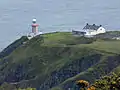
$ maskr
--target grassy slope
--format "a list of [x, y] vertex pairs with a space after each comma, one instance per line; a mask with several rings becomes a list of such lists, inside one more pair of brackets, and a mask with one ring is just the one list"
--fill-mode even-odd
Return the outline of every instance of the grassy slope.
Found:
[[1, 52], [0, 53], [0, 58], [2, 58], [8, 55], [17, 48], [23, 44], [23, 42], [25, 42], [29, 39], [25, 36], [22, 36], [22, 37], [11, 44], [7, 47]]
[[97, 41], [93, 43], [88, 45], [83, 45], [85, 46], [93, 49], [100, 50], [108, 52], [115, 53], [117, 54], [118, 53], [119, 55], [120, 51], [120, 47], [119, 49], [120, 45], [119, 47], [120, 43], [120, 41]]
[[[100, 71], [99, 73], [101, 75], [106, 75], [106, 72], [103, 70], [106, 69], [108, 67], [110, 67], [108, 63], [106, 62], [111, 62], [111, 60], [106, 60], [106, 57], [109, 56], [115, 56], [119, 54], [120, 54], [120, 48], [119, 44], [120, 46], [120, 41], [118, 40], [108, 40], [106, 41], [98, 39], [98, 40], [90, 44], [75, 45], [75, 47], [82, 47], [94, 49], [102, 52], [106, 54], [104, 55], [107, 56], [103, 58], [101, 62], [85, 71], [80, 73], [77, 75], [64, 81], [64, 82], [60, 84], [60, 87], [57, 87], [56, 87], [51, 90], [57, 90], [57, 89], [59, 90], [59, 88], [62, 86], [64, 88], [65, 88], [64, 86], [71, 85], [71, 82], [76, 81], [74, 80], [85, 79], [89, 81], [93, 81], [97, 78], [99, 78], [95, 76], [97, 76], [97, 74], [93, 74], [91, 73], [95, 72]], [[113, 71], [117, 73], [120, 71], [120, 65], [118, 64], [117, 68], [116, 65], [113, 70], [111, 68], [111, 71]], [[116, 61], [116, 59], [114, 59], [112, 63], [113, 63], [114, 66], [115, 61], [117, 63], [116, 64], [120, 62], [117, 62]], [[111, 33], [109, 34], [114, 33], [114, 34], [118, 32], [110, 32]], [[101, 72], [100, 69], [96, 67], [101, 67], [101, 69], [102, 67]], [[63, 89], [60, 89], [60, 90], [61, 90]], [[119, 61], [119, 58], [118, 59]]]
[[[64, 66], [66, 66], [73, 61], [81, 58], [82, 57], [87, 57], [91, 54], [94, 53], [92, 54], [98, 53], [103, 55], [101, 58], [100, 62], [96, 63], [98, 64], [91, 67], [90, 67], [86, 70], [71, 78], [65, 79], [67, 80], [60, 84], [63, 86], [66, 85], [70, 82], [80, 78], [81, 77], [85, 78], [89, 76], [93, 77], [93, 79], [98, 78], [93, 76], [95, 75], [91, 75], [92, 72], [99, 70], [99, 68], [97, 69], [96, 67], [102, 67], [103, 69], [112, 64], [108, 64], [109, 60], [105, 58], [107, 58], [110, 56], [115, 56], [115, 55], [120, 53], [119, 47], [120, 41], [107, 41], [99, 40], [95, 41], [94, 39], [89, 39], [81, 37], [75, 37], [70, 33], [62, 32], [60, 33], [51, 33], [43, 35], [44, 39], [43, 41], [39, 36], [38, 36], [32, 39], [25, 44], [15, 50], [8, 56], [0, 60], [0, 63], [3, 63], [3, 65], [0, 65], [0, 81], [6, 81], [15, 83], [16, 81], [18, 84], [18, 81], [20, 85], [24, 87], [24, 84], [27, 84], [27, 86], [31, 84], [31, 86], [38, 86], [45, 81], [47, 77], [51, 75], [51, 72], [56, 71], [58, 71], [64, 69]], [[114, 67], [112, 67], [111, 71], [114, 68], [116, 68], [116, 70], [119, 70], [116, 65]], [[3, 62], [4, 60], [8, 60], [7, 62]], [[113, 64], [115, 64], [119, 62], [117, 61]], [[101, 71], [96, 73], [102, 73], [101, 72]], [[91, 42], [94, 41], [93, 43]], [[5, 77], [2, 76], [4, 75]]]
[[[73, 47], [74, 48], [65, 45], [68, 44], [72, 42], [73, 44], [78, 43], [78, 41], [79, 39], [74, 37], [69, 33], [56, 33], [54, 34], [45, 34], [44, 37], [44, 44], [43, 42], [39, 36], [34, 38], [25, 44], [20, 47], [19, 47], [15, 50], [7, 57], [5, 57], [2, 61], [1, 59], [1, 63], [3, 63], [3, 65], [1, 65], [0, 70], [1, 68], [1, 74], [2, 74], [6, 75], [7, 79], [6, 77], [5, 80], [10, 82], [14, 82], [22, 80], [28, 80], [34, 77], [35, 78], [37, 78], [38, 75], [40, 77], [47, 73], [48, 74], [53, 71], [53, 70], [61, 67], [69, 60], [68, 57], [72, 58], [75, 53], [80, 51], [78, 50], [80, 49]], [[22, 73], [22, 75], [20, 76], [17, 77], [19, 77], [18, 79], [15, 75], [11, 75], [11, 72], [16, 74], [17, 73], [19, 75], [21, 71]], [[13, 81], [11, 80], [14, 79], [10, 77], [14, 77], [13, 76], [17, 78]], [[3, 62], [3, 61], [7, 59], [9, 61], [4, 63]], [[68, 55], [70, 54], [66, 52], [69, 51], [71, 52], [71, 56]], [[66, 39], [67, 37], [69, 42], [68, 43]], [[19, 70], [19, 72], [17, 72], [15, 71]], [[44, 81], [44, 77], [42, 77], [43, 79]], [[65, 44], [63, 43], [66, 42], [66, 43]], [[76, 39], [77, 41], [74, 40]], [[51, 43], [54, 42], [53, 44]], [[79, 55], [81, 54], [80, 52]], [[7, 74], [9, 73], [10, 75]], [[49, 46], [48, 44], [49, 42]]]

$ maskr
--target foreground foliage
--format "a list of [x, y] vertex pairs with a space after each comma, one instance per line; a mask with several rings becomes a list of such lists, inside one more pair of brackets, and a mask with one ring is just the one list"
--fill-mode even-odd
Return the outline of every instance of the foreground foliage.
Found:
[[120, 72], [118, 75], [114, 73], [110, 74], [112, 75], [106, 76], [105, 76], [95, 82], [94, 85], [96, 88], [96, 90], [120, 90]]
[[11, 84], [5, 83], [0, 86], [0, 90], [37, 90], [34, 88], [29, 88], [29, 87], [24, 89], [18, 88], [15, 86]]
[[85, 83], [86, 85], [86, 81], [82, 80], [79, 81], [83, 81], [79, 83], [79, 86], [82, 88], [79, 90], [120, 90], [120, 72], [118, 75], [114, 73], [111, 73], [110, 75], [102, 77], [101, 79], [95, 81], [95, 83], [93, 85], [89, 86], [89, 88], [87, 88], [88, 86], [88, 81], [86, 86]]
[[[120, 55], [119, 56], [120, 50], [120, 41], [118, 40], [99, 39], [94, 38], [76, 37], [71, 34], [73, 33], [65, 32], [58, 32], [54, 33], [51, 33], [40, 36], [35, 37], [30, 40], [25, 41], [27, 40], [24, 38], [22, 38], [16, 42], [12, 44], [1, 53], [0, 64], [0, 84], [7, 82], [12, 83], [17, 85], [21, 88], [32, 87], [38, 87], [42, 90], [48, 90], [57, 86], [61, 86], [56, 89], [53, 90], [60, 90], [61, 88], [65, 90], [68, 90], [68, 88], [73, 88], [71, 87], [74, 82], [72, 82], [80, 79], [90, 81], [88, 82], [93, 83], [96, 79], [109, 73], [115, 69], [117, 67], [116, 71], [119, 71], [120, 63], [120, 59], [119, 61]], [[1, 90], [8, 90], [6, 89], [0, 89]], [[7, 89], [10, 90], [15, 90], [13, 89]]]

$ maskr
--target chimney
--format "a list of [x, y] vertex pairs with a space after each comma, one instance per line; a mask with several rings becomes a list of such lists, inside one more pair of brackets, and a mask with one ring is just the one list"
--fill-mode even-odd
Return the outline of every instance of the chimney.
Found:
[[95, 24], [92, 25], [95, 26]]
[[102, 25], [99, 26], [102, 27]]
[[86, 25], [89, 25], [87, 22]]

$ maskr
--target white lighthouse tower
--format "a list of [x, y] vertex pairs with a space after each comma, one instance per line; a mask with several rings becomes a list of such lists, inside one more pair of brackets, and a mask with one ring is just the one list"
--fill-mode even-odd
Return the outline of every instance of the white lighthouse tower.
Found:
[[32, 22], [32, 33], [36, 36], [38, 33], [38, 26], [40, 26], [36, 23], [36, 19], [33, 19]]

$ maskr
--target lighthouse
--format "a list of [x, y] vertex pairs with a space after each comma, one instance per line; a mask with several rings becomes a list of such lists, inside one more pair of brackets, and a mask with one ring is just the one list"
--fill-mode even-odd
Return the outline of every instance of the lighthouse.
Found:
[[28, 33], [27, 36], [29, 40], [36, 36], [43, 34], [43, 33], [38, 31], [39, 24], [36, 23], [36, 19], [33, 19], [32, 22], [32, 26], [31, 24], [32, 30], [32, 32]]
[[35, 35], [37, 35], [39, 31], [38, 30], [38, 26], [40, 26], [36, 23], [36, 19], [33, 19], [32, 22], [32, 26], [31, 24], [32, 28], [32, 33]]

